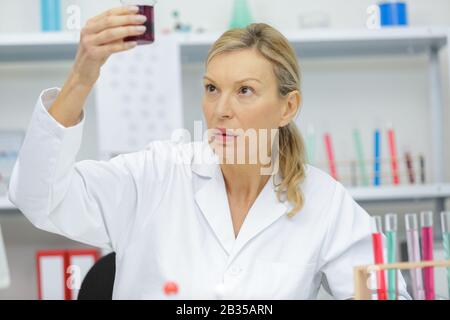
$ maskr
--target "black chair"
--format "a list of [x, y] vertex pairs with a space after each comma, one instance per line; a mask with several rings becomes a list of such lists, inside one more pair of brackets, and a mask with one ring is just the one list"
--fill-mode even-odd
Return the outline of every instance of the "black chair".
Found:
[[113, 252], [104, 256], [97, 261], [88, 272], [82, 282], [78, 295], [78, 300], [112, 300], [113, 287], [115, 278], [115, 253]]

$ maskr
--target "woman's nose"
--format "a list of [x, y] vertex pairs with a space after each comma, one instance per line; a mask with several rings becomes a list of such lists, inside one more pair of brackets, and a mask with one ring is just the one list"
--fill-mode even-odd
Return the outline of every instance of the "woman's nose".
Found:
[[224, 95], [224, 96], [219, 99], [216, 106], [215, 111], [216, 115], [220, 118], [231, 118], [233, 115], [230, 99]]

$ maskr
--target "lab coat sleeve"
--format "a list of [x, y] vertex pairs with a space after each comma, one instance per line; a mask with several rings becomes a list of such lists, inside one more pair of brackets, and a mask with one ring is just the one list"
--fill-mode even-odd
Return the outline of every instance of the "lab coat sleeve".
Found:
[[85, 114], [84, 110], [78, 124], [71, 127], [64, 127], [51, 116], [47, 110], [59, 94], [59, 88], [44, 90], [39, 98], [12, 173], [9, 189], [9, 199], [35, 226], [46, 231], [53, 232], [83, 243], [112, 250], [116, 249], [122, 231], [130, 221], [135, 210], [137, 192], [136, 183], [127, 165], [132, 161], [131, 154], [118, 156], [108, 161], [99, 161], [87, 160], [74, 162], [81, 144]]
[[[368, 213], [356, 203], [347, 190], [337, 181], [335, 192], [328, 209], [328, 229], [326, 237], [321, 250], [321, 265], [320, 269], [323, 274], [323, 284], [325, 289], [334, 297], [338, 299], [350, 299], [354, 297], [353, 268], [354, 266], [374, 264], [372, 247], [371, 224], [371, 219]], [[401, 299], [411, 299], [406, 289], [406, 284], [401, 274], [399, 280], [399, 294]]]

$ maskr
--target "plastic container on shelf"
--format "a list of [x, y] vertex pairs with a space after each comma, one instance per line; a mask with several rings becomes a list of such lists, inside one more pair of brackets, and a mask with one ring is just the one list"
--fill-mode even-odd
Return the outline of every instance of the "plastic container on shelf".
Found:
[[40, 0], [41, 10], [41, 30], [45, 32], [54, 31], [61, 31], [61, 0]]
[[394, 26], [408, 26], [407, 4], [405, 2], [393, 1], [386, 1], [378, 4], [380, 9], [380, 23], [381, 27]]

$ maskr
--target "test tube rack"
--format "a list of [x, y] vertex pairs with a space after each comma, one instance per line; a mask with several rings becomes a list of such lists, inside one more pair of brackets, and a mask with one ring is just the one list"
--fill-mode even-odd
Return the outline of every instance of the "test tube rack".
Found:
[[355, 300], [372, 300], [372, 292], [370, 288], [370, 275], [378, 271], [393, 269], [398, 270], [407, 270], [419, 268], [421, 269], [426, 267], [445, 268], [450, 268], [450, 260], [434, 260], [430, 261], [410, 262], [403, 262], [387, 264], [378, 264], [359, 266], [354, 267], [354, 284]]

